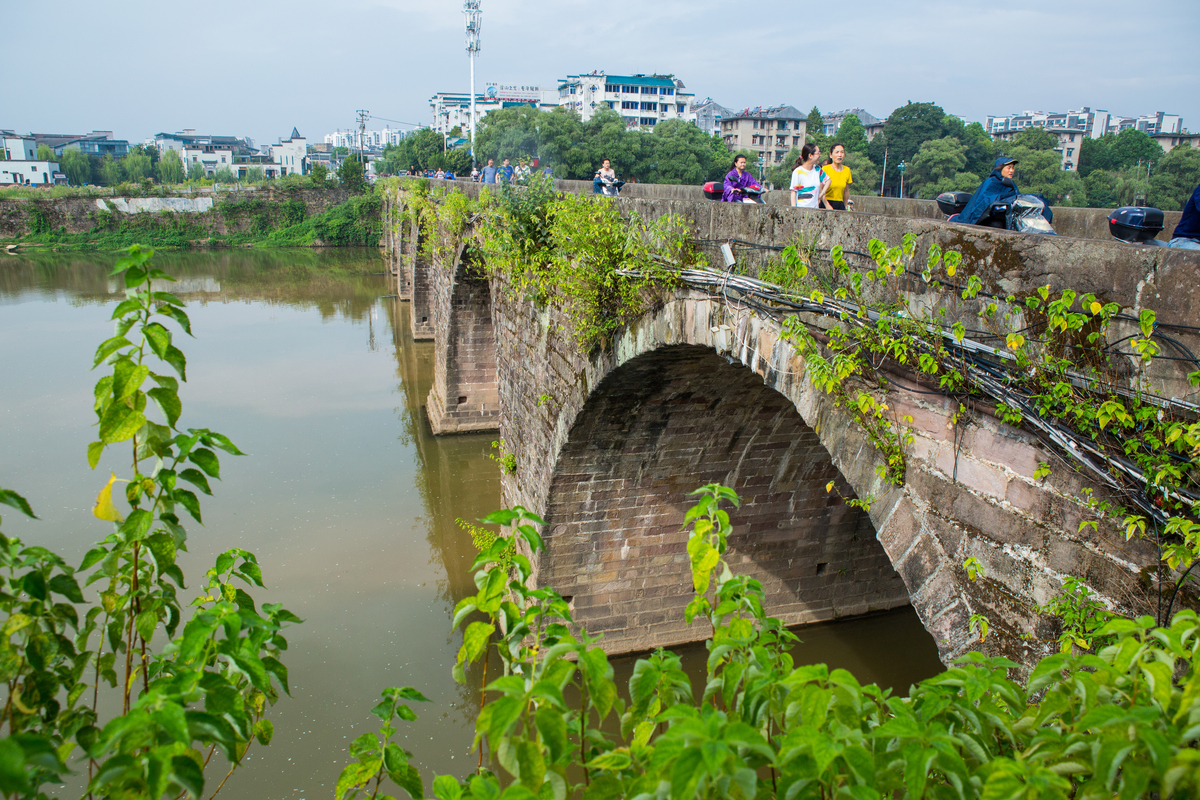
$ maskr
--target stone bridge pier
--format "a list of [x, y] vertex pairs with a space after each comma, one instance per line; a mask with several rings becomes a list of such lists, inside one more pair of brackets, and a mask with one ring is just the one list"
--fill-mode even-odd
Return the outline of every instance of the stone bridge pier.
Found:
[[[497, 430], [516, 468], [501, 478], [503, 505], [520, 504], [544, 517], [546, 551], [534, 560], [534, 580], [570, 598], [576, 620], [615, 654], [702, 640], [707, 626], [685, 624], [682, 611], [692, 594], [683, 518], [693, 489], [717, 481], [737, 490], [742, 508], [730, 511], [734, 530], [726, 557], [735, 571], [756, 576], [766, 590], [768, 612], [790, 624], [806, 624], [912, 604], [946, 662], [981, 645], [968, 628], [972, 613], [988, 617], [992, 632], [984, 648], [1028, 665], [1054, 647], [1054, 622], [1037, 612], [1071, 575], [1083, 579], [1107, 605], [1131, 615], [1152, 610], [1143, 576], [1157, 564], [1154, 548], [1102, 520], [1095, 528], [1079, 524], [1095, 518], [1080, 499], [1089, 488], [1101, 500], [1107, 494], [1069, 469], [1056, 468], [1048, 479], [1036, 475], [1039, 463], [1063, 464], [1030, 435], [996, 420], [985, 407], [957, 416], [958, 402], [920, 390], [882, 392], [899, 417], [912, 417], [904, 485], [895, 487], [881, 480], [883, 457], [845, 410], [811, 382], [804, 362], [782, 338], [778, 323], [703, 293], [680, 290], [620, 332], [606, 349], [581, 354], [567, 317], [512, 295], [499, 280], [488, 281], [463, 244], [468, 236], [438, 230], [436, 247], [420, 241], [421, 229], [409, 225], [400, 238], [401, 262], [412, 265], [412, 328], [434, 338], [435, 380], [425, 406], [434, 432]], [[790, 221], [792, 209], [759, 211], [695, 204], [697, 216], [727, 215], [739, 230], [752, 212]], [[978, 558], [986, 576], [971, 582], [962, 567], [968, 557]], [[1154, 282], [1138, 284], [1138, 292], [1161, 291]], [[1170, 262], [1151, 278], [1170, 277]]]

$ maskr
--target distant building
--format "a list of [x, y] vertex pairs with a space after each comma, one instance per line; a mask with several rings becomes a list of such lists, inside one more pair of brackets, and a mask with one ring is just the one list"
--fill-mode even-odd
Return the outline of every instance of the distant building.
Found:
[[[1087, 133], [1080, 129], [1061, 127], [1043, 127], [1057, 138], [1058, 145], [1054, 150], [1060, 154], [1061, 160], [1061, 168], [1066, 171], [1075, 171], [1078, 167], [1083, 141], [1087, 137]], [[1018, 130], [1003, 131], [1003, 132], [993, 135], [994, 140], [1009, 141], [1022, 131]]]
[[8, 130], [0, 130], [0, 185], [42, 186], [68, 183], [65, 174], [60, 171], [58, 162], [37, 159], [37, 140], [32, 136], [23, 136]]
[[833, 136], [836, 132], [845, 118], [851, 114], [857, 115], [864, 129], [867, 141], [871, 141], [878, 132], [882, 131], [885, 122], [877, 118], [860, 108], [855, 108], [822, 115], [823, 127], [823, 133], [827, 136]]
[[570, 75], [558, 82], [558, 105], [576, 110], [586, 122], [601, 108], [609, 108], [619, 112], [629, 128], [650, 127], [670, 119], [689, 119], [695, 95], [686, 91], [684, 84], [672, 75], [608, 75], [602, 71], [596, 71], [588, 74]]
[[279, 167], [280, 175], [297, 174], [307, 174], [308, 170], [307, 149], [307, 140], [299, 134], [295, 126], [288, 139], [282, 140], [276, 145], [271, 146], [270, 151], [272, 162]]
[[1098, 138], [1108, 133], [1117, 134], [1124, 130], [1133, 128], [1154, 136], [1161, 134], [1179, 134], [1184, 130], [1181, 116], [1158, 112], [1140, 117], [1125, 117], [1112, 114], [1105, 110], [1093, 110], [1085, 106], [1080, 109], [1063, 112], [1038, 112], [1030, 111], [1004, 116], [988, 116], [985, 129], [992, 137], [1004, 133], [1015, 133], [1030, 127], [1041, 127], [1049, 129], [1065, 129], [1082, 131], [1091, 138]]
[[101, 157], [109, 156], [115, 159], [122, 159], [128, 154], [129, 141], [120, 139], [114, 139], [112, 131], [94, 131], [88, 134], [31, 134], [38, 144], [45, 144], [54, 150], [56, 156], [61, 156], [65, 149], [76, 149], [87, 155]]
[[768, 167], [781, 164], [789, 151], [804, 145], [806, 134], [806, 114], [789, 105], [775, 107], [746, 109], [721, 120], [721, 134], [730, 151], [749, 150], [757, 154], [760, 160]]
[[733, 116], [735, 112], [713, 101], [709, 96], [704, 99], [693, 103], [692, 111], [688, 118], [707, 134], [718, 134], [722, 132], [721, 123], [723, 119]]
[[1200, 148], [1200, 134], [1188, 133], [1186, 130], [1180, 133], [1164, 133], [1152, 134], [1151, 137], [1160, 144], [1165, 152], [1169, 152], [1176, 147], [1187, 147]]
[[12, 131], [0, 130], [0, 155], [4, 161], [14, 161], [18, 160], [31, 161], [36, 160], [37, 154], [37, 141], [31, 136], [21, 136]]
[[193, 129], [186, 129], [175, 133], [158, 133], [153, 138], [153, 143], [161, 153], [171, 148], [183, 156], [185, 148], [191, 150], [193, 154], [205, 152], [205, 148], [213, 148], [209, 152], [224, 151], [232, 157], [248, 157], [258, 152], [252, 139], [228, 136], [199, 134]]
[[[558, 106], [558, 92], [527, 84], [486, 83], [483, 92], [477, 92], [475, 100], [477, 119], [481, 119], [489, 113], [506, 108], [526, 106], [546, 112]], [[441, 92], [430, 98], [430, 106], [433, 119], [432, 129], [437, 133], [448, 134], [457, 126], [464, 137], [470, 137], [470, 92]]]
[[404, 130], [385, 128], [380, 130], [369, 130], [362, 132], [358, 130], [337, 131], [324, 136], [324, 144], [331, 148], [344, 147], [356, 151], [360, 149], [370, 152], [378, 152], [388, 145], [395, 145], [407, 134]]

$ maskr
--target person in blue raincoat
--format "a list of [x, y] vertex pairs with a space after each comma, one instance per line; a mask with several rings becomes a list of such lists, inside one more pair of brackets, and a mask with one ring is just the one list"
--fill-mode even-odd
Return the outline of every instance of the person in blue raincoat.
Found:
[[1012, 202], [1019, 193], [1013, 178], [1017, 159], [1001, 156], [995, 160], [993, 170], [976, 191], [964, 209], [954, 221], [967, 224], [976, 224], [988, 211], [994, 203]]

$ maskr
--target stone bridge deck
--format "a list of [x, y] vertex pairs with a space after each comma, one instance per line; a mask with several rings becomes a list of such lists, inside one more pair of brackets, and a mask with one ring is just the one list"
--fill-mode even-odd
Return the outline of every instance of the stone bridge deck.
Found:
[[[406, 198], [402, 190], [387, 198], [387, 244], [396, 265], [398, 295], [411, 301], [413, 335], [435, 340], [435, 379], [426, 406], [433, 431], [498, 430], [517, 467], [502, 479], [504, 505], [521, 504], [546, 518], [546, 551], [535, 563], [535, 580], [571, 598], [576, 619], [616, 653], [704, 639], [707, 630], [685, 625], [682, 612], [692, 593], [682, 520], [692, 488], [715, 480], [731, 486], [742, 496], [728, 558], [734, 567], [763, 581], [771, 613], [790, 624], [817, 622], [912, 604], [947, 661], [979, 645], [967, 631], [971, 613], [989, 616], [994, 634], [988, 645], [1026, 664], [1045, 653], [1052, 630], [1035, 609], [1058, 593], [1065, 576], [1081, 577], [1107, 602], [1127, 613], [1145, 613], [1152, 603], [1142, 576], [1156, 565], [1156, 551], [1107, 524], [1079, 529], [1092, 516], [1078, 498], [1092, 485], [1067, 468], [1036, 479], [1037, 464], [1062, 462], [1031, 436], [996, 420], [982, 407], [955, 425], [956, 403], [937, 394], [893, 391], [887, 401], [914, 421], [905, 486], [892, 488], [880, 479], [882, 457], [848, 415], [806, 378], [805, 363], [781, 338], [779, 323], [700, 292], [684, 289], [619, 333], [609, 348], [585, 355], [575, 346], [568, 321], [554, 311], [514, 299], [479, 275], [461, 247], [430, 248], [417, 224], [396, 226]], [[1178, 322], [1200, 324], [1195, 277], [1200, 258], [1186, 252], [1070, 239], [1032, 238], [923, 220], [644, 198], [622, 200], [646, 217], [682, 213], [698, 237], [781, 244], [801, 230], [821, 242], [865, 251], [869, 237], [896, 243], [909, 229], [921, 235], [919, 252], [932, 241], [964, 253], [962, 270], [1017, 295], [1045, 284], [1091, 292], [1136, 311], [1146, 304]], [[961, 566], [972, 555], [983, 564], [987, 577], [971, 583]], [[842, 498], [872, 498], [869, 513], [846, 504]]]

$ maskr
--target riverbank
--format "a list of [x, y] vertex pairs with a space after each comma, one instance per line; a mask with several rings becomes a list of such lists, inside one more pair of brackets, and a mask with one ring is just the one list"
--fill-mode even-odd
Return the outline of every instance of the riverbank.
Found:
[[379, 198], [375, 194], [353, 195], [341, 188], [239, 190], [159, 198], [107, 197], [0, 198], [0, 246], [16, 245], [18, 250], [117, 250], [138, 242], [159, 248], [342, 246], [377, 246], [381, 231]]

